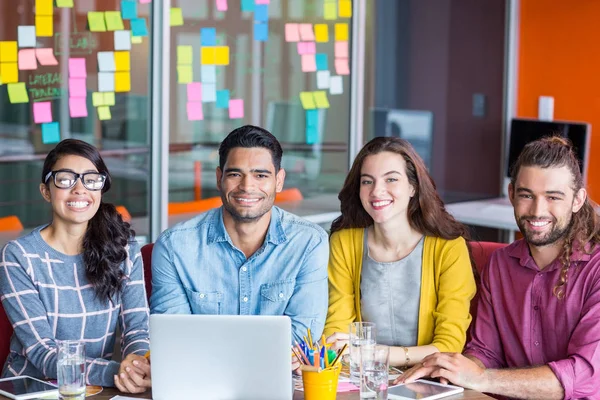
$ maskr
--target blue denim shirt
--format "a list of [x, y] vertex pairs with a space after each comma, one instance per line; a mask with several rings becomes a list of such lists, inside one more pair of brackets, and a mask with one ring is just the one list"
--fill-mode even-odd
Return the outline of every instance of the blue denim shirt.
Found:
[[328, 304], [327, 268], [329, 247], [327, 234], [319, 226], [273, 206], [270, 224], [263, 245], [248, 259], [233, 243], [224, 226], [222, 208], [214, 209], [173, 227], [161, 234], [154, 246], [152, 256], [152, 278], [151, 313], [255, 315], [285, 315], [291, 317], [294, 339], [301, 340], [309, 327], [314, 338], [320, 337], [324, 327]]

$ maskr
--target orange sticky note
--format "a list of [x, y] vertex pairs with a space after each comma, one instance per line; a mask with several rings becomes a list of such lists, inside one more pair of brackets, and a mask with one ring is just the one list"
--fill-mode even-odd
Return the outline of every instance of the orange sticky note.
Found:
[[206, 65], [214, 65], [216, 62], [216, 52], [215, 47], [202, 47], [201, 50], [201, 64]]
[[219, 46], [215, 48], [215, 64], [218, 65], [229, 65], [229, 47], [227, 46]]
[[53, 16], [44, 16], [36, 15], [35, 19], [36, 33], [37, 37], [53, 37]]
[[130, 52], [128, 51], [118, 51], [114, 52], [114, 57], [115, 61], [116, 71], [129, 71], [131, 70], [130, 63]]
[[130, 73], [129, 71], [125, 72], [116, 72], [115, 75], [115, 92], [128, 92], [131, 90]]

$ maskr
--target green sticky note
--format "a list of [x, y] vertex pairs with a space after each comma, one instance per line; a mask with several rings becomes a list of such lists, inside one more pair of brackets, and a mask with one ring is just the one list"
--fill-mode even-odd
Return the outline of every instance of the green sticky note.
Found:
[[106, 26], [105, 21], [104, 12], [88, 12], [88, 20], [89, 30], [93, 32], [106, 32]]
[[73, 0], [56, 0], [57, 7], [66, 8], [73, 8], [74, 4], [73, 5]]
[[314, 100], [316, 105], [316, 108], [321, 109], [330, 107], [330, 105], [328, 101], [327, 95], [325, 91], [317, 91], [313, 92], [314, 96]]
[[124, 30], [124, 26], [120, 11], [106, 11], [105, 14], [106, 24], [107, 31]]
[[9, 97], [10, 102], [14, 104], [19, 103], [28, 103], [29, 101], [27, 90], [24, 82], [17, 83], [11, 83], [7, 84], [8, 91]]
[[170, 11], [170, 26], [182, 26], [184, 22], [183, 19], [182, 13], [182, 9], [180, 8], [171, 8]]
[[107, 106], [102, 106], [98, 107], [98, 114], [99, 120], [110, 120], [112, 116], [111, 117], [111, 112], [109, 107]]
[[193, 61], [193, 51], [192, 46], [186, 45], [180, 45], [178, 46], [177, 47], [177, 64], [180, 65], [191, 65]]
[[193, 80], [193, 73], [192, 66], [183, 65], [179, 65], [177, 66], [178, 76], [178, 83], [191, 83]]
[[103, 93], [104, 97], [104, 105], [107, 106], [114, 106], [115, 104], [115, 93], [113, 92], [105, 92]]
[[97, 107], [105, 105], [104, 102], [104, 93], [102, 92], [93, 92], [92, 97], [92, 103], [94, 107]]
[[309, 110], [317, 108], [316, 107], [314, 99], [313, 92], [300, 92], [300, 98], [302, 105], [302, 106], [305, 110]]

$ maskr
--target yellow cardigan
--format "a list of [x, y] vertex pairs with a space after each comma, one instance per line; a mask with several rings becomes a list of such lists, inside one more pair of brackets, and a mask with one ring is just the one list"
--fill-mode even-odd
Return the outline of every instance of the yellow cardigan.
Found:
[[[476, 288], [466, 242], [462, 237], [452, 240], [426, 236], [424, 243], [418, 327], [418, 346], [433, 344], [442, 352], [462, 352], [471, 318], [470, 311], [470, 302], [476, 293]], [[327, 337], [336, 332], [348, 332], [350, 322], [361, 321], [360, 304], [360, 282], [363, 254], [364, 228], [338, 230], [330, 237], [330, 255], [328, 267], [329, 281], [329, 308], [324, 332]]]

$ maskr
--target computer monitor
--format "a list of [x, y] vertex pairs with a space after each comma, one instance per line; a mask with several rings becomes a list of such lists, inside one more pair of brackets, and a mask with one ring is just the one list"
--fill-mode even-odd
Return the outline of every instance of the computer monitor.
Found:
[[589, 144], [591, 133], [591, 128], [590, 124], [583, 122], [549, 121], [544, 121], [532, 119], [513, 119], [511, 123], [509, 154], [506, 173], [506, 177], [510, 177], [511, 169], [523, 149], [528, 143], [547, 136], [559, 135], [570, 140], [580, 164], [582, 175], [585, 183], [588, 162], [589, 150]]

